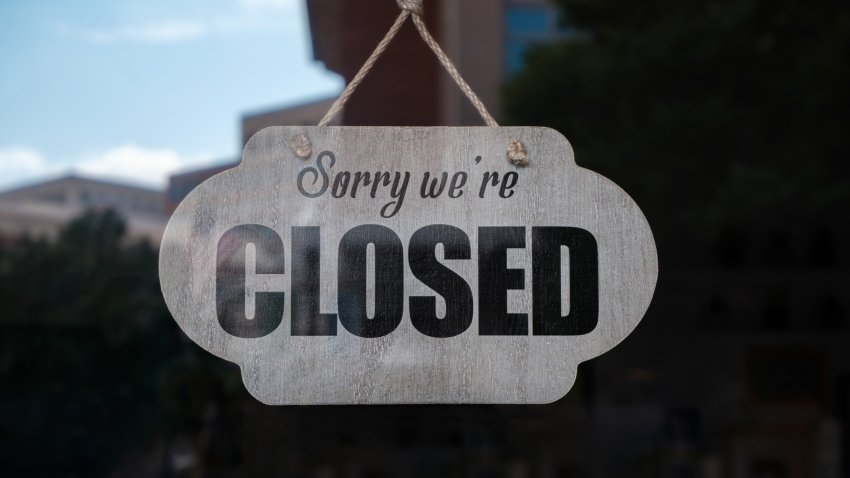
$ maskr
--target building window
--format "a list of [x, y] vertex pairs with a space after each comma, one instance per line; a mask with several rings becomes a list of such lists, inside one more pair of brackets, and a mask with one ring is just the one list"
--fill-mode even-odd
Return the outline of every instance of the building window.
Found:
[[572, 29], [564, 25], [560, 18], [559, 10], [551, 5], [510, 5], [506, 7], [505, 16], [506, 43], [505, 48], [505, 62], [507, 73], [511, 75], [521, 70], [525, 63], [526, 54], [531, 47], [564, 39], [572, 33]]
[[507, 20], [509, 32], [516, 34], [528, 34], [532, 35], [547, 31], [551, 20], [552, 8], [543, 6], [515, 6], [507, 8]]

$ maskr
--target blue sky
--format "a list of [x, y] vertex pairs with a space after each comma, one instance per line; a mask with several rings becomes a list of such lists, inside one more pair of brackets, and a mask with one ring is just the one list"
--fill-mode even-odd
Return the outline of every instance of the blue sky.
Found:
[[343, 87], [341, 80], [312, 59], [304, 0], [44, 0], [1, 0], [0, 5], [0, 189], [69, 173], [161, 186], [170, 172], [239, 157], [240, 141], [239, 121], [242, 114], [334, 95]]

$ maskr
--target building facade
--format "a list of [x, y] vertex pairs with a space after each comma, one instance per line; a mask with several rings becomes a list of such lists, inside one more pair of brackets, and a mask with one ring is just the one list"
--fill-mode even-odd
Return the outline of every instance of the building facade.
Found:
[[[498, 118], [501, 108], [500, 90], [504, 81], [522, 67], [525, 53], [533, 46], [558, 40], [572, 33], [556, 7], [548, 0], [433, 0], [425, 3], [424, 19], [432, 33], [465, 78], [494, 115]], [[407, 23], [351, 99], [340, 121], [344, 125], [469, 126], [482, 125], [482, 120], [421, 38], [412, 23]], [[369, 0], [307, 0], [314, 57], [328, 68], [350, 82], [393, 22], [399, 11], [395, 2], [376, 2]]]
[[72, 175], [22, 187], [0, 193], [0, 241], [13, 241], [22, 236], [55, 238], [64, 226], [90, 209], [112, 209], [121, 215], [127, 223], [127, 230], [129, 238], [146, 240], [158, 247], [168, 220], [165, 210], [164, 198], [161, 191], [111, 182], [80, 177]]

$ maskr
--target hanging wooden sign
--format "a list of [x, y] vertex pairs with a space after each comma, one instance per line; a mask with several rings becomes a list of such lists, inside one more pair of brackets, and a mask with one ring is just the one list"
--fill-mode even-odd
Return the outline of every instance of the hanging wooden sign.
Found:
[[166, 230], [161, 247], [160, 276], [166, 303], [183, 331], [204, 349], [240, 366], [247, 389], [260, 401], [270, 404], [509, 403], [547, 403], [563, 397], [574, 383], [577, 365], [614, 347], [636, 327], [650, 303], [657, 277], [656, 250], [650, 228], [635, 202], [609, 179], [575, 165], [572, 148], [562, 135], [547, 128], [274, 127], [261, 131], [248, 142], [241, 165], [203, 182], [176, 210]]

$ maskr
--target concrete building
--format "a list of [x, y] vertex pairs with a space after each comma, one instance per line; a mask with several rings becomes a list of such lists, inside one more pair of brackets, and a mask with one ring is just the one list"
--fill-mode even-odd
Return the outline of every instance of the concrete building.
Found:
[[0, 193], [0, 241], [12, 241], [22, 236], [54, 238], [65, 225], [89, 209], [113, 209], [127, 221], [128, 236], [132, 239], [145, 239], [158, 246], [168, 219], [165, 213], [163, 193], [161, 191], [111, 182], [80, 177], [72, 175], [22, 187]]
[[[522, 68], [525, 54], [530, 47], [562, 39], [572, 33], [560, 17], [558, 9], [548, 0], [433, 0], [425, 4], [425, 20], [434, 36], [491, 112], [498, 118], [501, 108], [500, 88], [505, 80]], [[333, 123], [343, 125], [474, 126], [483, 124], [481, 118], [422, 40], [412, 24], [407, 23]], [[306, 0], [314, 58], [350, 83], [400, 12], [394, 1], [376, 2], [369, 0]], [[277, 125], [315, 125], [329, 109], [334, 98], [244, 116], [242, 125], [243, 145], [254, 134], [265, 127]]]
[[[243, 117], [241, 126], [242, 136], [242, 145], [247, 144], [248, 140], [255, 134], [268, 126], [279, 125], [305, 126], [316, 125], [330, 108], [336, 99], [335, 97], [309, 102], [290, 107], [249, 114]], [[340, 118], [335, 118], [331, 125], [340, 125]]]
[[[500, 91], [503, 81], [522, 67], [525, 53], [531, 46], [564, 38], [571, 32], [560, 18], [558, 9], [548, 0], [433, 0], [425, 3], [425, 20], [434, 36], [493, 114], [498, 117], [501, 109]], [[419, 126], [442, 125], [454, 126], [481, 125], [482, 120], [422, 40], [412, 23], [407, 23], [351, 99], [339, 120], [344, 125], [398, 125]], [[398, 15], [399, 9], [394, 1], [354, 0], [306, 0], [314, 58], [350, 82]], [[277, 122], [285, 116], [285, 109], [263, 118], [270, 120], [263, 125], [299, 124]], [[262, 118], [248, 116], [246, 120], [249, 132], [257, 129]], [[313, 125], [324, 113], [326, 109], [314, 118]]]

